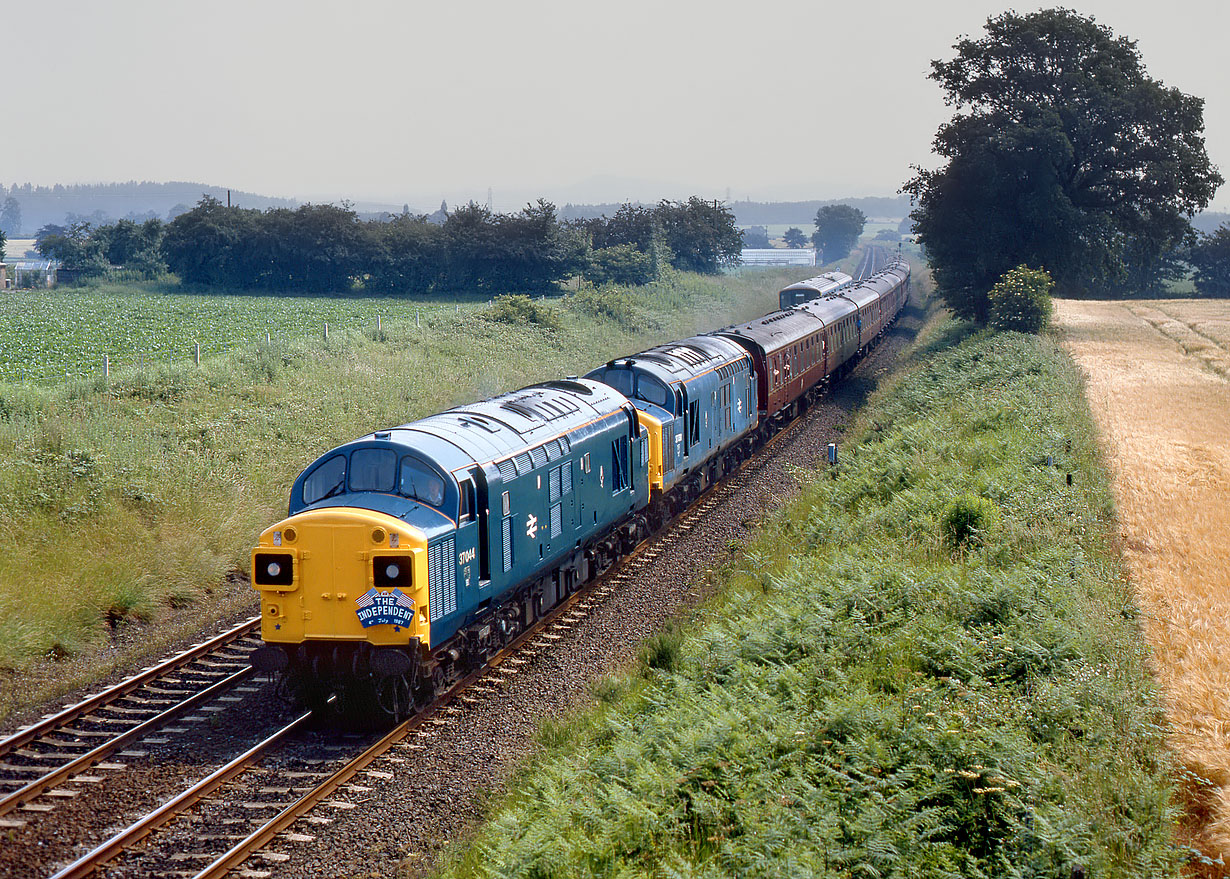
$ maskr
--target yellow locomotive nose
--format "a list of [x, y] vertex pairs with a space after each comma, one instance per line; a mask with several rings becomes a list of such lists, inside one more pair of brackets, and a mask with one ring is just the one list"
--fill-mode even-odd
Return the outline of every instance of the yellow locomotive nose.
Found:
[[424, 534], [400, 520], [375, 511], [340, 507], [309, 511], [287, 518], [263, 532], [252, 556], [253, 587], [261, 594], [262, 640], [272, 644], [299, 644], [307, 641], [366, 642], [375, 646], [405, 646], [416, 636], [423, 646], [429, 646], [427, 548]]

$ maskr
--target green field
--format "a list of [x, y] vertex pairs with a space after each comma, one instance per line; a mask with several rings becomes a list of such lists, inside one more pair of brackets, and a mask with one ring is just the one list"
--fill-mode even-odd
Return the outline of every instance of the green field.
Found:
[[203, 356], [271, 340], [282, 344], [306, 338], [323, 338], [326, 322], [331, 332], [376, 330], [377, 320], [409, 321], [459, 306], [398, 298], [357, 297], [347, 298], [186, 294], [154, 283], [132, 287], [110, 284], [93, 287], [11, 291], [0, 298], [0, 381], [58, 382], [68, 378], [101, 375], [106, 355], [112, 368], [194, 361], [197, 344]]

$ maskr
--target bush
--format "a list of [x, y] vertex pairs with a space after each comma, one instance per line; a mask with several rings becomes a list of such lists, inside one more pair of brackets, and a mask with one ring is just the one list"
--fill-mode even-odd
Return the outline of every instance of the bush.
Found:
[[487, 315], [491, 320], [516, 325], [535, 324], [551, 330], [559, 327], [558, 315], [553, 307], [535, 301], [522, 293], [496, 296]]
[[601, 289], [582, 289], [568, 298], [568, 304], [590, 315], [611, 320], [631, 330], [636, 329], [639, 324], [634, 296], [626, 290], [608, 286]]
[[968, 494], [963, 494], [946, 505], [941, 518], [941, 530], [946, 543], [958, 550], [982, 545], [987, 534], [998, 518], [995, 503], [989, 499]]
[[1051, 277], [1045, 270], [1032, 268], [1022, 265], [1004, 274], [988, 294], [989, 308], [987, 325], [997, 330], [1039, 333], [1049, 320], [1052, 308], [1050, 293], [1055, 285]]
[[655, 280], [657, 273], [651, 254], [641, 252], [631, 245], [622, 244], [596, 249], [590, 254], [588, 267], [585, 272], [585, 278], [597, 284], [608, 283], [631, 285], [645, 285]]

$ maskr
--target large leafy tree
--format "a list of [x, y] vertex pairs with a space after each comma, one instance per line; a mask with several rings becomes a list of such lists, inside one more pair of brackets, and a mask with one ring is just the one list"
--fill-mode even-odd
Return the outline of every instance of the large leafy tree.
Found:
[[818, 210], [814, 221], [816, 229], [812, 236], [813, 243], [822, 254], [822, 262], [828, 263], [845, 257], [857, 242], [865, 226], [866, 217], [862, 211], [849, 205], [825, 205]]
[[1020, 263], [1046, 267], [1063, 296], [1143, 292], [1157, 288], [1173, 269], [1175, 253], [1190, 235], [1190, 216], [1208, 204], [1222, 179], [1207, 157], [1203, 137], [1203, 101], [1149, 78], [1135, 43], [1088, 18], [1063, 8], [1020, 14], [1010, 11], [988, 20], [984, 37], [957, 41], [953, 60], [932, 62], [931, 78], [940, 84], [957, 115], [937, 131], [933, 150], [948, 163], [936, 170], [920, 170], [904, 187], [918, 202], [912, 216], [919, 240], [924, 244], [942, 294], [960, 316], [985, 321], [988, 289], [1007, 271]]
[[177, 216], [167, 225], [162, 245], [163, 254], [169, 269], [187, 283], [207, 286], [243, 288], [252, 285], [251, 254], [260, 211], [224, 205], [211, 196], [204, 196], [193, 209]]
[[712, 274], [739, 263], [743, 244], [742, 235], [736, 224], [733, 211], [722, 203], [705, 201], [693, 195], [687, 202], [660, 201], [655, 214], [665, 244], [671, 252], [672, 266], [681, 270]]
[[807, 240], [801, 229], [794, 227], [790, 227], [785, 232], [783, 238], [788, 248], [797, 249], [805, 247]]
[[39, 229], [36, 238], [36, 250], [45, 258], [59, 261], [66, 268], [76, 272], [83, 277], [101, 275], [105, 270], [107, 265], [101, 242], [94, 234], [94, 228], [89, 222], [77, 220], [64, 227], [50, 224]]

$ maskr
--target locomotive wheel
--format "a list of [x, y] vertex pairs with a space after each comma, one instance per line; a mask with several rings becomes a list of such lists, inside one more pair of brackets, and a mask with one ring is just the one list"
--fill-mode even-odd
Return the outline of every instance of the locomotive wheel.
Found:
[[410, 682], [404, 675], [390, 675], [381, 679], [377, 685], [377, 701], [381, 710], [392, 717], [395, 722], [400, 722], [413, 714], [417, 709], [416, 702]]

